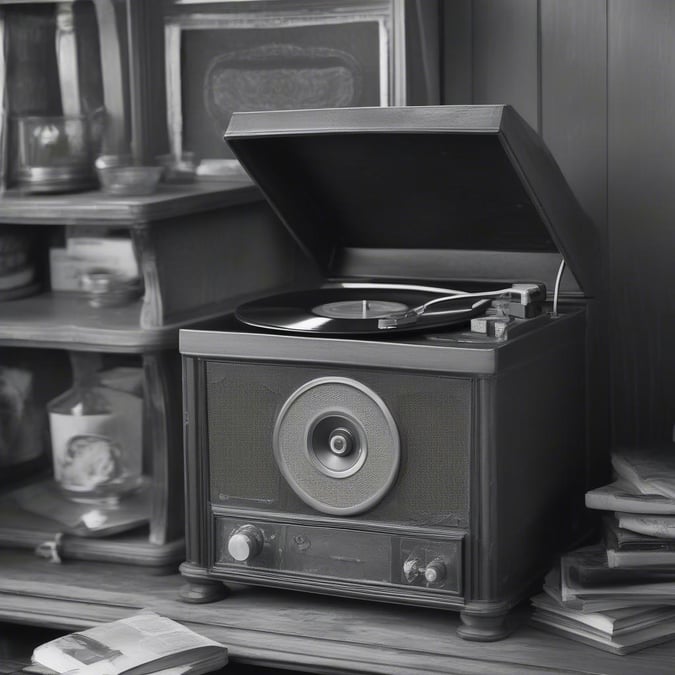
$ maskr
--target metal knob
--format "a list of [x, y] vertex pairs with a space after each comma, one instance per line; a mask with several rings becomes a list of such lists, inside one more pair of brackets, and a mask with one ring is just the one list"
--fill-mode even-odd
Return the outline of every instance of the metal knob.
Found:
[[434, 584], [441, 582], [446, 577], [446, 567], [444, 562], [440, 559], [435, 559], [428, 564], [424, 572], [424, 576], [427, 583]]
[[416, 558], [410, 558], [404, 562], [403, 569], [403, 573], [408, 583], [412, 583], [420, 576], [422, 568], [422, 564], [420, 560]]
[[328, 441], [330, 450], [334, 455], [341, 456], [345, 456], [350, 454], [354, 448], [354, 439], [352, 434], [348, 429], [340, 427], [335, 429], [330, 433]]
[[262, 532], [256, 527], [252, 525], [244, 525], [236, 530], [229, 538], [228, 543], [228, 551], [231, 557], [236, 561], [243, 562], [252, 559], [262, 551], [264, 539]]

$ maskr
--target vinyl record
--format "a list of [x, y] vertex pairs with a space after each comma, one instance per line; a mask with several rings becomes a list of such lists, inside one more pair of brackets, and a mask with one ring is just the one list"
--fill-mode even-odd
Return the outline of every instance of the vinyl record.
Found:
[[[246, 325], [277, 331], [316, 335], [385, 335], [394, 333], [422, 331], [467, 322], [470, 318], [483, 314], [491, 300], [449, 289], [393, 284], [344, 284], [270, 296], [241, 305], [236, 311], [235, 316]], [[417, 315], [420, 308], [425, 308]]]

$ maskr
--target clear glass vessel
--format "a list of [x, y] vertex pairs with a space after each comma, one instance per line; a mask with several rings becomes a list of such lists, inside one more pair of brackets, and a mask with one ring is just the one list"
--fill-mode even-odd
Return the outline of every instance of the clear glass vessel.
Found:
[[86, 116], [22, 116], [14, 118], [17, 149], [16, 154], [16, 180], [20, 188], [30, 192], [60, 192], [91, 188], [95, 183], [92, 152], [92, 120]]

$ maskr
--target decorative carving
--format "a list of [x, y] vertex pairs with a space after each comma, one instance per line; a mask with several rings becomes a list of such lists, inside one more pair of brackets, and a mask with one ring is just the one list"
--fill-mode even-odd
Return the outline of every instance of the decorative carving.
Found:
[[132, 227], [131, 233], [141, 270], [144, 287], [144, 295], [140, 318], [140, 326], [145, 329], [161, 326], [163, 322], [163, 304], [161, 287], [158, 273], [156, 252], [148, 228], [143, 226]]

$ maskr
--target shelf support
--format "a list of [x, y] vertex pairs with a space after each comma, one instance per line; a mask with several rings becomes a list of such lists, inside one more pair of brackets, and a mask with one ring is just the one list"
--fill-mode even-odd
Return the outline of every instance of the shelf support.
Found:
[[150, 527], [150, 543], [160, 545], [182, 537], [184, 528], [182, 414], [180, 387], [176, 386], [181, 377], [179, 355], [171, 351], [146, 352], [143, 356], [144, 379], [145, 425], [146, 435], [143, 442], [151, 456], [154, 491]]

